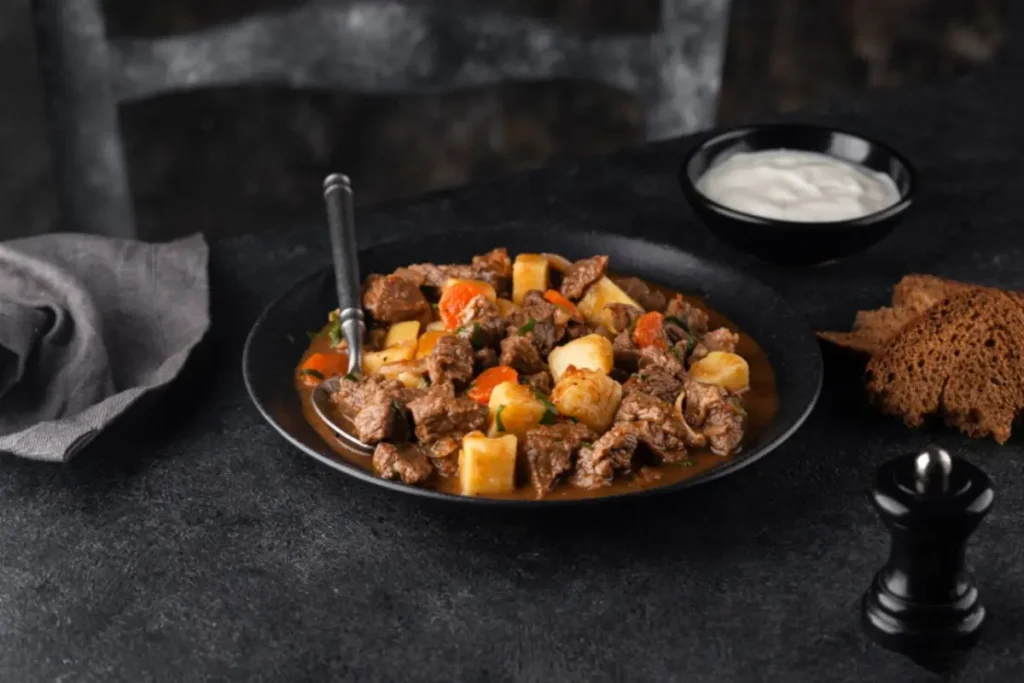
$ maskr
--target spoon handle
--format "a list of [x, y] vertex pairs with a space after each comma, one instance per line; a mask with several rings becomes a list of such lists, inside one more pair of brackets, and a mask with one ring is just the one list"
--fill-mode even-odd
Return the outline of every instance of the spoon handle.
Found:
[[338, 298], [341, 333], [348, 345], [349, 364], [348, 373], [360, 371], [365, 322], [360, 299], [360, 281], [353, 209], [353, 195], [350, 179], [342, 174], [331, 174], [324, 180], [324, 194]]

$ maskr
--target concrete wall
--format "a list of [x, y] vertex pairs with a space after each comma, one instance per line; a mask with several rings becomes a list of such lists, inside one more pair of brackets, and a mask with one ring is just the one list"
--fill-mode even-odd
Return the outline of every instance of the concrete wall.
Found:
[[28, 0], [3, 0], [0, 4], [0, 239], [40, 233], [50, 230], [56, 218], [55, 202], [50, 171], [50, 156], [44, 106], [35, 55]]

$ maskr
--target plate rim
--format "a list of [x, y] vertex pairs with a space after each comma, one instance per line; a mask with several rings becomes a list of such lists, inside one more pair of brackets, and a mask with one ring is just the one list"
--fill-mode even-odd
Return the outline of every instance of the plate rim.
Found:
[[[675, 493], [714, 481], [752, 465], [779, 448], [801, 428], [817, 406], [824, 385], [824, 360], [819, 344], [805, 320], [780, 293], [757, 278], [720, 261], [691, 252], [672, 244], [611, 232], [562, 229], [561, 233], [567, 238], [597, 234], [603, 237], [643, 244], [656, 249], [668, 249], [740, 278], [754, 281], [774, 295], [801, 324], [801, 335], [813, 350], [813, 367], [816, 377], [815, 385], [806, 404], [791, 425], [767, 443], [761, 445], [754, 454], [732, 460], [697, 477], [682, 480], [668, 485], [608, 495], [583, 498], [550, 499], [493, 498], [478, 496], [466, 496], [413, 486], [382, 478], [345, 461], [341, 456], [329, 457], [308, 447], [276, 421], [262, 401], [253, 384], [249, 359], [254, 339], [272, 312], [295, 292], [331, 269], [330, 263], [298, 279], [266, 305], [249, 330], [241, 353], [241, 369], [247, 393], [263, 419], [292, 446], [330, 468], [368, 484], [424, 499], [447, 503], [496, 507], [560, 508], [619, 503]], [[433, 237], [427, 234], [419, 238], [399, 238], [382, 240], [359, 248], [360, 260], [367, 253], [392, 245], [408, 242], [415, 243]], [[504, 226], [488, 230], [459, 230], [443, 233], [445, 237], [454, 237], [461, 233], [497, 233], [524, 229]]]

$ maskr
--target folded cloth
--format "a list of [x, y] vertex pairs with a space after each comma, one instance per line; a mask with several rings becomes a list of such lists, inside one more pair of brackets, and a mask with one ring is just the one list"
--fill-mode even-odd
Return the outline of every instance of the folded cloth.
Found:
[[145, 393], [169, 383], [180, 372], [188, 356], [209, 327], [208, 248], [201, 234], [161, 245], [75, 234], [51, 234], [0, 243], [0, 451], [38, 460], [66, 461]]

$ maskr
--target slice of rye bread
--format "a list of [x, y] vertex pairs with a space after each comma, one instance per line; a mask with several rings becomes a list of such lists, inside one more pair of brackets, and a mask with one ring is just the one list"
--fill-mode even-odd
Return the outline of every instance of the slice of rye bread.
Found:
[[943, 390], [958, 363], [966, 345], [989, 330], [991, 312], [996, 312], [1005, 299], [999, 291], [973, 287], [941, 301], [913, 320], [891, 339], [884, 350], [870, 359], [866, 370], [867, 389], [885, 412], [901, 416], [909, 426], [920, 426], [928, 414], [938, 414]]
[[819, 332], [818, 336], [839, 346], [870, 355], [878, 354], [886, 348], [887, 342], [912, 321], [938, 302], [953, 294], [971, 289], [975, 286], [929, 275], [912, 274], [903, 277], [893, 290], [892, 307], [857, 312], [852, 332]]
[[941, 412], [947, 425], [956, 427], [972, 438], [983, 438], [991, 435], [1000, 445], [1009, 439], [1013, 423], [1024, 404], [1024, 311], [1018, 298], [1002, 292], [985, 317], [989, 324], [986, 332], [961, 344], [962, 353], [946, 384], [941, 397]]

